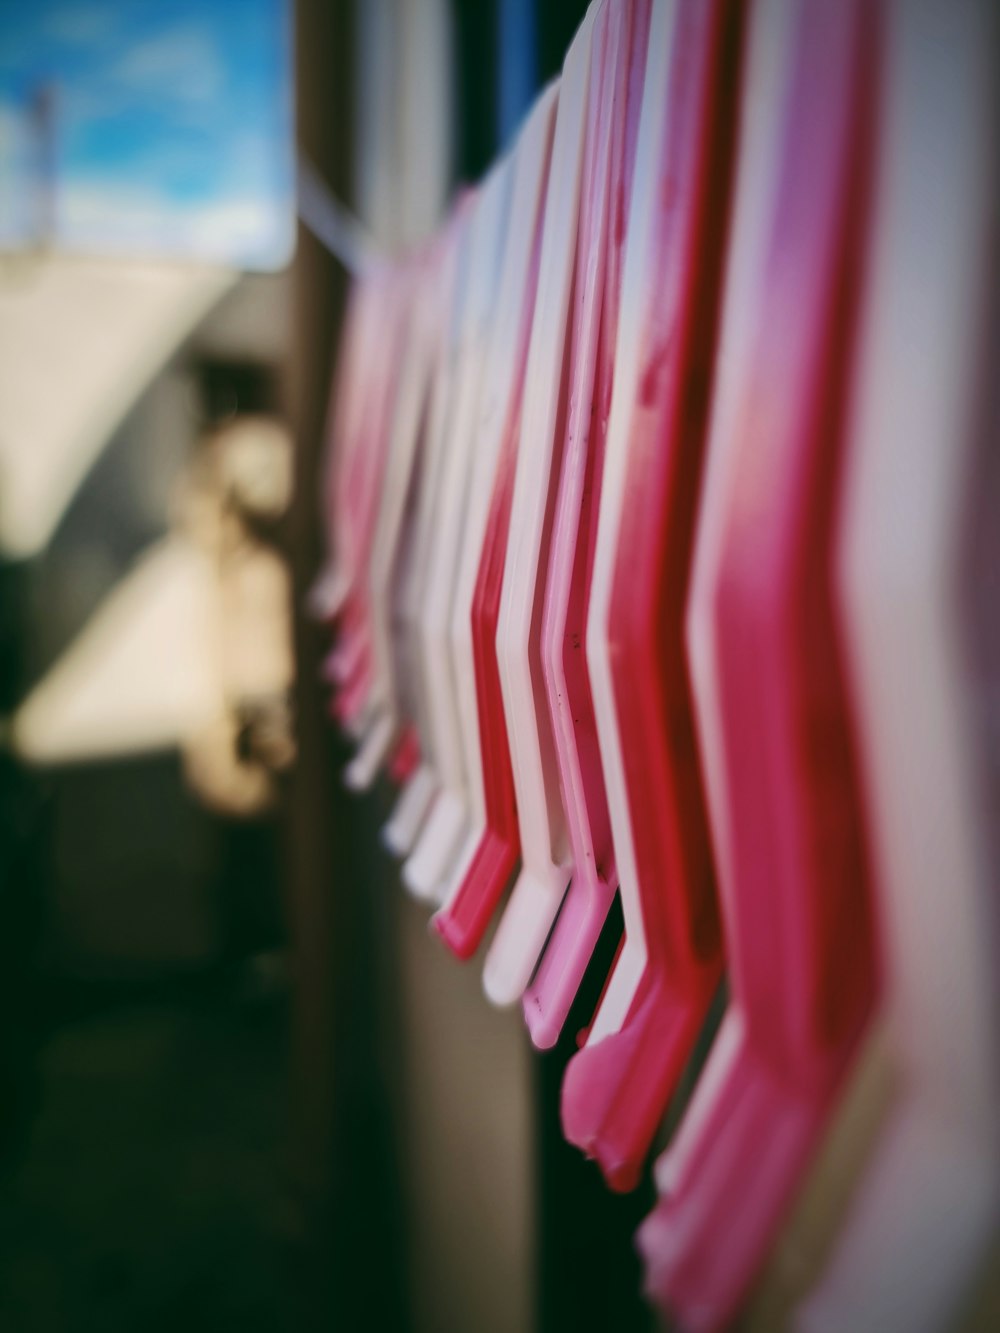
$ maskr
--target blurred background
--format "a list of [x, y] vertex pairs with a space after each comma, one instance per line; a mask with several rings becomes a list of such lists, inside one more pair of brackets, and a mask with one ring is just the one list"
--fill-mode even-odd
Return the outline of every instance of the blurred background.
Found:
[[509, 139], [540, 86], [557, 72], [585, 3], [515, 0], [0, 0], [0, 1327], [7, 1333], [302, 1328], [452, 1330], [645, 1329], [632, 1236], [650, 1196], [612, 1197], [558, 1134], [559, 1076], [596, 996], [586, 985], [564, 1045], [542, 1059], [530, 1055], [520, 1015], [489, 1009], [476, 970], [449, 962], [400, 888], [376, 837], [392, 793], [358, 801], [339, 786], [344, 754], [326, 719], [318, 668], [326, 636], [303, 612], [323, 554], [318, 483], [332, 365], [352, 254], [360, 240], [391, 253], [430, 233], [459, 182], [475, 179]]

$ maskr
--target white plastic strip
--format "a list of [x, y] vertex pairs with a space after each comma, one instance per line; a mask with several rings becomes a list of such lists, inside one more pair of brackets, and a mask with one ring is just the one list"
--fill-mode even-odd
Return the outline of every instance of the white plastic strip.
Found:
[[540, 208], [543, 204], [558, 90], [554, 83], [539, 98], [520, 136], [515, 151], [511, 214], [476, 431], [473, 470], [451, 622], [451, 652], [464, 755], [468, 802], [467, 833], [443, 899], [459, 888], [486, 831], [487, 816], [472, 633], [473, 603], [499, 456], [518, 376], [526, 301], [535, 299], [529, 288]]
[[497, 1004], [516, 1002], [529, 982], [563, 897], [570, 873], [568, 842], [541, 660], [540, 631], [551, 517], [562, 447], [565, 362], [574, 270], [592, 46], [598, 13], [605, 22], [602, 6], [592, 4], [570, 48], [563, 68], [546, 204], [538, 293], [532, 332], [497, 639], [497, 651], [513, 769], [522, 847], [522, 868], [487, 955], [483, 979], [488, 996]]
[[457, 852], [467, 821], [463, 749], [448, 636], [455, 588], [456, 569], [465, 523], [468, 489], [476, 440], [476, 426], [489, 340], [490, 319], [495, 308], [503, 241], [507, 227], [513, 171], [510, 159], [505, 157], [494, 167], [480, 189], [471, 223], [470, 260], [454, 396], [451, 410], [435, 528], [429, 557], [427, 582], [422, 606], [420, 643], [434, 759], [439, 785], [438, 795], [418, 843], [403, 869], [404, 884], [418, 897], [440, 902], [445, 876]]

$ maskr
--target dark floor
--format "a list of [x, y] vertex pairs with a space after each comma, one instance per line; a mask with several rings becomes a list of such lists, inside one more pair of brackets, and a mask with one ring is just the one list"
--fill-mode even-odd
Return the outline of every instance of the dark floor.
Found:
[[252, 964], [210, 981], [155, 994], [101, 995], [94, 1004], [75, 1002], [42, 1039], [33, 1059], [31, 1103], [21, 1143], [15, 1144], [0, 1182], [0, 1328], [5, 1333], [145, 1333], [207, 1328], [270, 1333], [283, 1325], [281, 1303], [283, 1153], [287, 1127], [285, 1105], [285, 1007], [281, 987]]

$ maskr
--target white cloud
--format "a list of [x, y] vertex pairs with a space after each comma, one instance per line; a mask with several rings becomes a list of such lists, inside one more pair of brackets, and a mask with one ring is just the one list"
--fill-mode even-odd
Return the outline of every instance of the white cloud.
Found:
[[123, 56], [112, 72], [116, 80], [127, 87], [148, 93], [152, 91], [164, 93], [175, 99], [204, 102], [216, 97], [222, 89], [226, 75], [211, 34], [205, 28], [192, 24], [164, 32], [132, 46]]
[[258, 195], [231, 195], [205, 202], [179, 202], [147, 188], [89, 181], [70, 182], [60, 194], [58, 227], [60, 242], [68, 247], [110, 253], [183, 256], [244, 267], [269, 269], [283, 266], [289, 260], [294, 239], [294, 221], [291, 198], [286, 203]]

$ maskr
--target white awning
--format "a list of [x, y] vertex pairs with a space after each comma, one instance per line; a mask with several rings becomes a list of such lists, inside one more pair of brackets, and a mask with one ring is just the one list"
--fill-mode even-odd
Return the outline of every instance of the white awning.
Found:
[[44, 549], [83, 478], [139, 395], [239, 275], [222, 268], [180, 264], [148, 263], [45, 255], [18, 257], [0, 266], [0, 554], [24, 558]]

